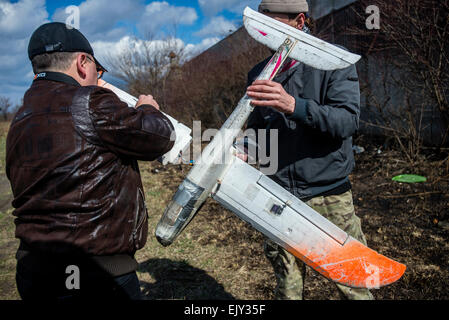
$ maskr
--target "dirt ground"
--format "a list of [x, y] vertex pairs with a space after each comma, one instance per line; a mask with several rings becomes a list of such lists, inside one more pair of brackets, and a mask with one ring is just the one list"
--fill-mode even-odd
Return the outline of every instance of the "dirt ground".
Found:
[[[390, 150], [378, 152], [377, 146], [365, 146], [366, 152], [356, 155], [357, 167], [351, 177], [353, 186], [354, 200], [357, 215], [362, 219], [362, 227], [370, 247], [378, 252], [406, 265], [407, 269], [403, 277], [394, 284], [372, 291], [376, 299], [415, 300], [449, 299], [449, 293], [449, 163], [446, 153], [424, 159], [413, 166], [401, 160], [398, 153]], [[210, 200], [185, 231], [192, 234], [192, 240], [203, 245], [215, 243], [216, 247], [222, 247], [233, 252], [228, 258], [227, 263], [229, 269], [242, 273], [243, 279], [231, 284], [230, 291], [236, 298], [261, 299], [272, 299], [275, 282], [271, 267], [264, 256], [262, 248], [263, 236], [231, 213], [220, 208], [218, 204]], [[305, 299], [319, 300], [324, 299], [341, 299], [333, 284], [308, 267], [305, 289]], [[427, 182], [418, 184], [409, 184], [394, 182], [390, 178], [403, 173], [412, 173], [427, 176]], [[169, 181], [173, 171], [159, 168], [159, 173]], [[177, 187], [179, 179], [170, 184], [170, 188]], [[203, 225], [208, 225], [210, 232], [203, 232]]]
[[[421, 299], [426, 300], [449, 300], [449, 162], [447, 153], [431, 154], [412, 165], [404, 161], [395, 150], [380, 150], [376, 144], [364, 144], [365, 152], [356, 155], [357, 166], [351, 177], [356, 213], [360, 217], [369, 247], [408, 266], [404, 276], [394, 284], [372, 291], [376, 299], [397, 300]], [[150, 216], [149, 221], [150, 232], [147, 245], [136, 256], [140, 264], [138, 271], [142, 289], [147, 299], [219, 299], [268, 300], [273, 299], [273, 293], [276, 283], [271, 266], [263, 254], [263, 235], [210, 199], [179, 237], [171, 246], [165, 248], [158, 244], [153, 234], [156, 225], [163, 211], [190, 168], [186, 165], [164, 167], [157, 163], [141, 163], [140, 167]], [[0, 299], [19, 299], [14, 280], [15, 259], [14, 254], [19, 242], [14, 237], [14, 225], [10, 202], [12, 197], [4, 171], [0, 173]], [[333, 284], [308, 267], [305, 288], [305, 300], [341, 299]], [[427, 176], [427, 182], [416, 184], [397, 183], [391, 180], [394, 175], [412, 173]]]

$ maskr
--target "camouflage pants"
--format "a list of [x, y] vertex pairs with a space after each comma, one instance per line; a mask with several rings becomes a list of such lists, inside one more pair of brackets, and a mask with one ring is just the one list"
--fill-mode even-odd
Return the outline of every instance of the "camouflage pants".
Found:
[[[265, 254], [273, 266], [277, 281], [277, 285], [275, 293], [276, 299], [303, 300], [303, 294], [306, 266], [303, 262], [269, 239], [265, 240], [264, 247]], [[311, 207], [360, 242], [366, 245], [366, 239], [362, 231], [360, 219], [356, 216], [353, 204], [352, 191], [349, 191], [340, 195], [336, 195], [323, 197], [316, 197], [306, 202]], [[344, 297], [351, 300], [373, 300], [374, 298], [368, 289], [351, 288], [340, 284], [336, 284], [337, 288]]]

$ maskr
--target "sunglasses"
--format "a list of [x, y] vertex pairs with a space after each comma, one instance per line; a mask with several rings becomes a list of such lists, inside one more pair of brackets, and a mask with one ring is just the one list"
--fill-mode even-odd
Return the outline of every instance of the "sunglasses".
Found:
[[86, 58], [92, 62], [95, 63], [96, 67], [97, 75], [97, 79], [101, 79], [104, 74], [105, 70], [98, 66], [95, 61], [91, 59], [87, 54], [86, 57]]

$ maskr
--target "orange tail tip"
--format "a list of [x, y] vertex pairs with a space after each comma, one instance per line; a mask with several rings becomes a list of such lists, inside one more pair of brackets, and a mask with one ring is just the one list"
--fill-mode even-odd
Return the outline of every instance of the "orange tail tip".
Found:
[[377, 253], [351, 237], [350, 236], [343, 246], [339, 245], [334, 246], [324, 254], [318, 255], [299, 247], [289, 249], [290, 252], [312, 267], [327, 278], [333, 281], [349, 287], [375, 289], [391, 284], [400, 279], [406, 270], [406, 266]]

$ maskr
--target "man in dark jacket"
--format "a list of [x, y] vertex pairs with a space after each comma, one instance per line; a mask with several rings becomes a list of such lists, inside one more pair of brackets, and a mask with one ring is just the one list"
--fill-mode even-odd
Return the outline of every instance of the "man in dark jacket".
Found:
[[28, 52], [36, 77], [29, 90], [25, 93], [23, 105], [18, 111], [10, 127], [7, 139], [6, 170], [14, 196], [16, 235], [20, 240], [20, 246], [16, 255], [17, 261], [16, 279], [19, 293], [23, 299], [106, 298], [140, 298], [140, 287], [135, 271], [138, 265], [134, 253], [145, 245], [148, 231], [146, 205], [137, 160], [154, 160], [171, 149], [173, 126], [159, 110], [157, 102], [150, 96], [140, 96], [135, 108], [130, 108], [111, 91], [97, 86], [98, 79], [105, 70], [98, 62], [88, 41], [79, 31], [59, 22], [41, 25], [31, 36]]
[[[247, 129], [278, 129], [278, 170], [271, 178], [356, 239], [366, 244], [365, 238], [361, 229], [360, 220], [355, 214], [352, 199], [351, 186], [348, 177], [354, 167], [354, 159], [352, 149], [352, 136], [359, 126], [360, 102], [359, 83], [355, 66], [335, 71], [321, 71], [292, 60], [287, 61], [281, 73], [271, 81], [254, 81], [268, 61], [266, 60], [254, 67], [249, 74], [248, 96], [255, 99], [251, 103], [256, 107], [248, 120]], [[305, 264], [276, 244], [268, 239], [265, 243], [265, 254], [273, 265], [278, 283], [275, 296], [280, 299], [302, 299], [305, 273]], [[258, 8], [260, 12], [300, 30], [308, 32], [305, 13], [309, 11], [306, 0], [263, 0]], [[371, 293], [366, 289], [354, 289], [337, 284], [339, 291], [348, 299], [373, 299]]]

